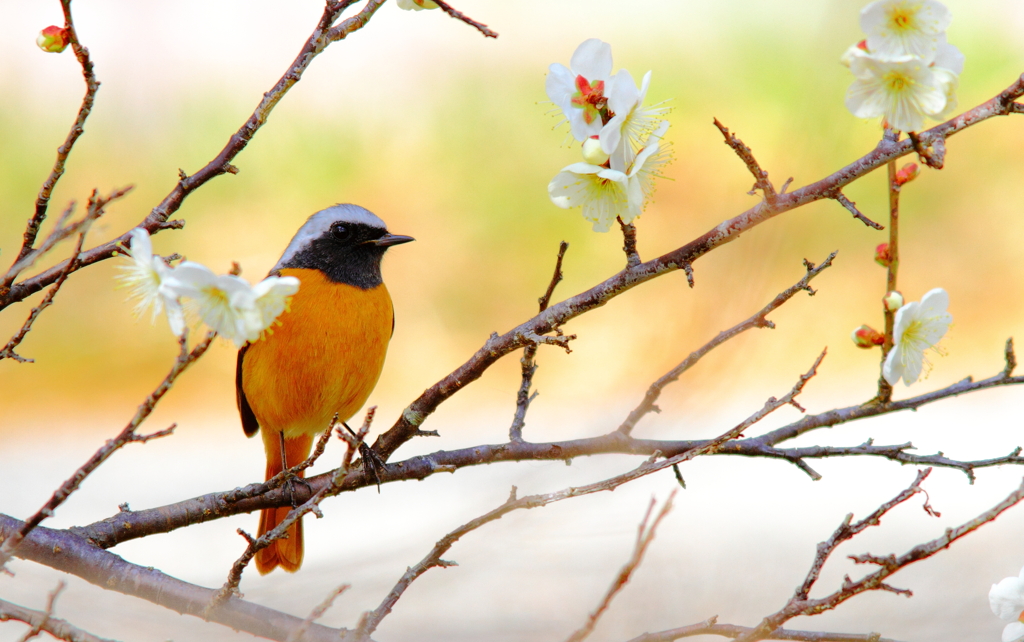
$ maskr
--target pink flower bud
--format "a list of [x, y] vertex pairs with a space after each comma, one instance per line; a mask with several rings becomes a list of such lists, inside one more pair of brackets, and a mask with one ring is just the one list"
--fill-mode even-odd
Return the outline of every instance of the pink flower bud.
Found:
[[43, 51], [57, 53], [64, 51], [69, 43], [69, 35], [67, 30], [63, 28], [51, 25], [40, 32], [37, 38], [36, 43]]
[[899, 291], [890, 291], [882, 300], [886, 311], [891, 312], [895, 312], [904, 305], [904, 299], [902, 295]]
[[867, 349], [875, 346], [884, 345], [885, 336], [867, 325], [863, 325], [852, 332], [852, 340], [857, 347]]
[[906, 163], [901, 169], [896, 172], [895, 179], [895, 185], [900, 186], [911, 181], [919, 175], [920, 169], [916, 163]]
[[889, 267], [891, 260], [891, 256], [889, 252], [889, 243], [881, 243], [876, 247], [874, 261], [884, 267]]

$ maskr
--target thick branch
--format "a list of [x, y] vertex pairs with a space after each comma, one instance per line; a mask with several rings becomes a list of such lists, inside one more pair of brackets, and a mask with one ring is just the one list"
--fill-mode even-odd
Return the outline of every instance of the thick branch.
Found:
[[[77, 576], [101, 588], [141, 598], [183, 614], [201, 617], [216, 591], [184, 582], [151, 567], [138, 566], [99, 548], [84, 539], [66, 531], [57, 531], [40, 526], [33, 530], [18, 549], [18, 556]], [[297, 627], [306, 626], [305, 641], [336, 642], [345, 631], [311, 623], [307, 625], [302, 619], [236, 598], [231, 598], [209, 615], [209, 620], [262, 637], [284, 642]], [[0, 537], [10, 537], [24, 528], [25, 523], [0, 515]]]

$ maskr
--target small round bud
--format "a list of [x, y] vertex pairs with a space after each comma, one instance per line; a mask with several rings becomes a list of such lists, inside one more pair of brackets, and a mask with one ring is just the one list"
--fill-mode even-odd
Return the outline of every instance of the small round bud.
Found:
[[43, 51], [57, 53], [64, 51], [69, 43], [69, 35], [67, 30], [63, 28], [55, 26], [49, 26], [42, 30], [37, 37], [36, 43]]
[[852, 335], [852, 339], [855, 345], [860, 348], [866, 349], [884, 344], [884, 335], [867, 325], [862, 325], [853, 331]]
[[884, 267], [889, 267], [891, 260], [891, 256], [889, 250], [889, 243], [881, 243], [876, 247], [874, 261]]
[[886, 311], [891, 312], [895, 312], [904, 305], [904, 299], [902, 295], [899, 291], [890, 291], [882, 300]]
[[605, 153], [601, 147], [598, 137], [594, 136], [587, 139], [583, 144], [583, 157], [586, 162], [595, 165], [604, 165], [609, 159], [609, 154]]
[[901, 169], [896, 172], [895, 179], [895, 183], [897, 186], [901, 186], [915, 179], [920, 173], [920, 167], [915, 163], [906, 163]]

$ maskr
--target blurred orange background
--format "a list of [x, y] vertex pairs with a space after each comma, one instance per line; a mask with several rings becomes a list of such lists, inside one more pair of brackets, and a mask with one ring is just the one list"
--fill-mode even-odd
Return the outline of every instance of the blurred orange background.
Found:
[[[842, 105], [851, 77], [837, 59], [857, 39], [860, 1], [693, 2], [595, 0], [499, 3], [468, 0], [457, 7], [502, 34], [495, 42], [437, 12], [402, 12], [389, 3], [360, 31], [319, 57], [235, 163], [241, 173], [216, 179], [188, 198], [177, 215], [187, 226], [153, 237], [158, 254], [180, 253], [223, 273], [236, 260], [252, 282], [264, 276], [306, 216], [338, 201], [362, 204], [417, 241], [388, 253], [384, 274], [396, 306], [397, 324], [384, 374], [372, 398], [383, 431], [420, 392], [466, 360], [493, 331], [503, 332], [532, 316], [551, 273], [559, 240], [571, 243], [556, 301], [584, 290], [622, 268], [620, 234], [595, 234], [577, 211], [552, 206], [545, 189], [549, 179], [579, 156], [544, 93], [544, 73], [591, 36], [612, 43], [616, 68], [653, 72], [650, 101], [667, 100], [675, 160], [637, 227], [643, 259], [670, 251], [756, 203], [749, 175], [710, 122], [716, 116], [750, 145], [777, 185], [792, 175], [794, 188], [818, 180], [869, 151], [879, 139], [879, 123], [856, 120]], [[772, 316], [776, 330], [751, 331], [714, 352], [661, 398], [662, 414], [644, 419], [638, 437], [689, 438], [713, 436], [787, 390], [826, 345], [830, 353], [800, 402], [812, 412], [869, 399], [877, 382], [878, 354], [854, 348], [848, 334], [863, 322], [880, 328], [885, 271], [873, 263], [873, 250], [888, 234], [867, 228], [830, 200], [779, 216], [697, 262], [692, 291], [680, 272], [637, 288], [564, 328], [578, 336], [571, 355], [543, 347], [525, 437], [542, 441], [603, 434], [616, 426], [654, 380], [711, 337], [748, 316], [803, 275], [802, 259], [819, 262], [838, 249], [835, 265], [815, 281], [816, 296], [799, 295]], [[136, 188], [93, 228], [89, 243], [105, 242], [140, 221], [174, 185], [180, 167], [190, 175], [212, 159], [288, 65], [320, 15], [320, 2], [129, 3], [110, 0], [74, 5], [77, 26], [103, 82], [91, 117], [54, 195], [50, 211], [130, 183]], [[0, 483], [1, 511], [24, 518], [105, 439], [115, 434], [170, 367], [176, 347], [164, 321], [135, 320], [114, 281], [119, 259], [75, 273], [18, 350], [35, 364], [0, 363]], [[909, 301], [938, 286], [949, 291], [954, 322], [928, 380], [896, 391], [902, 397], [1000, 371], [1005, 338], [1024, 335], [1021, 180], [1024, 119], [989, 120], [950, 139], [945, 170], [925, 170], [902, 194], [900, 284]], [[235, 349], [222, 341], [175, 385], [146, 426], [154, 431], [176, 421], [176, 436], [116, 454], [107, 477], [93, 478], [51, 523], [62, 527], [107, 517], [122, 500], [140, 509], [258, 480], [262, 470], [260, 445], [241, 437], [233, 394]], [[39, 28], [61, 21], [59, 3], [0, 3], [0, 258], [5, 266], [20, 245], [24, 222], [85, 91], [72, 53], [45, 55], [33, 45]], [[779, 464], [716, 459], [692, 467], [716, 482], [696, 514], [721, 528], [746, 530], [757, 508], [726, 509], [751, 490], [731, 475], [764, 474], [780, 497], [747, 499], [755, 505], [820, 492], [828, 514], [799, 510], [773, 532], [784, 549], [792, 528], [821, 517], [821, 528], [800, 537], [819, 542], [859, 500], [870, 510], [912, 479], [911, 471], [879, 462], [821, 462], [837, 479], [815, 485]], [[880, 422], [815, 436], [805, 443], [853, 445], [870, 436], [964, 459], [1009, 453], [1020, 437], [1022, 393], [988, 391]], [[416, 492], [454, 511], [430, 511], [420, 542], [388, 555], [396, 569], [414, 563], [443, 532], [501, 502], [511, 482], [550, 492], [568, 483], [558, 462], [465, 472], [405, 490], [360, 493], [346, 511], [392, 509], [373, 529], [411, 518], [401, 500]], [[991, 98], [1024, 71], [1024, 6], [1012, 0], [947, 1], [954, 17], [948, 38], [967, 56], [958, 94], [962, 110]], [[519, 380], [519, 359], [512, 356], [443, 406], [424, 427], [441, 431], [441, 438], [410, 443], [396, 457], [506, 440]], [[574, 607], [531, 629], [513, 620], [498, 578], [490, 578], [478, 629], [462, 622], [442, 596], [417, 598], [427, 621], [446, 608], [445, 639], [543, 639], [564, 637], [593, 605], [629, 547], [552, 600]], [[734, 623], [749, 624], [784, 602], [795, 582], [739, 599], [724, 576], [713, 581], [705, 610], [662, 612], [633, 604], [600, 635], [622, 636], [699, 621], [740, 600]], [[219, 543], [178, 576], [214, 587], [242, 548], [233, 528], [256, 526], [246, 516], [197, 528]], [[983, 472], [987, 490], [966, 486], [960, 473], [938, 471], [933, 478], [967, 518], [1007, 493], [1018, 472]], [[304, 615], [324, 591], [303, 583], [319, 571], [304, 569], [298, 576], [245, 579], [268, 604]], [[988, 583], [1017, 572], [1024, 550], [996, 552], [979, 544], [974, 556], [993, 555], [970, 590], [973, 611], [959, 620], [999, 632], [984, 600]], [[887, 197], [881, 170], [844, 191], [868, 216], [884, 222]], [[44, 600], [47, 574], [21, 561], [23, 581], [0, 577], [0, 594]], [[612, 532], [627, 543], [647, 495], [671, 488], [668, 478], [641, 488]], [[633, 465], [626, 458], [574, 463], [573, 483], [586, 483]], [[176, 572], [166, 550], [137, 543], [116, 549], [133, 561]], [[0, 338], [15, 333], [39, 295], [0, 314]], [[124, 613], [104, 634], [147, 640]], [[410, 639], [417, 621], [396, 613], [390, 639]], [[788, 569], [799, 577], [814, 548], [800, 540]], [[579, 565], [553, 569], [550, 582], [583, 577]], [[174, 551], [201, 536], [173, 534], [160, 539]], [[721, 568], [767, 577], [731, 555]], [[568, 540], [603, 547], [581, 526]], [[384, 591], [398, 575], [366, 571]], [[888, 609], [895, 596], [868, 596], [861, 602]], [[722, 551], [721, 536], [709, 525], [704, 545]], [[576, 515], [576, 509], [552, 508], [544, 520]], [[942, 532], [935, 520], [920, 524], [924, 538]], [[334, 573], [323, 585], [352, 580], [353, 571]], [[951, 608], [937, 596], [915, 608]], [[194, 630], [206, 640], [223, 633], [208, 626]], [[896, 636], [911, 616], [892, 618]], [[527, 548], [561, 540], [540, 535]], [[353, 623], [356, 606], [333, 624]], [[22, 634], [7, 624], [0, 641]], [[786, 409], [772, 426], [797, 417]], [[699, 541], [679, 545], [696, 556]], [[859, 615], [834, 623], [857, 627]], [[152, 639], [177, 631], [168, 623]]]

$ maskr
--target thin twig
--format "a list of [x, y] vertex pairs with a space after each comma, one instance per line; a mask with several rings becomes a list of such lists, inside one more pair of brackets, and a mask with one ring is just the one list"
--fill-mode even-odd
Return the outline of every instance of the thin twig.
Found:
[[[887, 163], [887, 181], [889, 201], [889, 239], [887, 252], [888, 258], [886, 288], [886, 296], [891, 292], [898, 290], [899, 246], [899, 199], [901, 187], [897, 180], [897, 171], [895, 158]], [[883, 310], [885, 322], [884, 342], [882, 348], [881, 363], [883, 367], [886, 359], [893, 346], [893, 337], [895, 326], [895, 310], [890, 310], [883, 305]], [[878, 383], [878, 391], [876, 397], [879, 403], [887, 403], [892, 399], [893, 389], [880, 371]]]
[[648, 547], [653, 540], [658, 526], [672, 508], [672, 502], [677, 491], [674, 489], [649, 527], [647, 525], [656, 502], [653, 497], [638, 529], [637, 540], [632, 554], [630, 558], [620, 571], [601, 602], [595, 610], [588, 618], [585, 624], [568, 638], [568, 642], [580, 642], [590, 635], [602, 614], [606, 611], [614, 597], [622, 590], [629, 581], [633, 573], [639, 566]]
[[66, 588], [66, 584], [60, 580], [54, 590], [49, 593], [45, 610], [41, 613], [42, 617], [32, 624], [30, 628], [19, 640], [19, 642], [27, 642], [31, 639], [37, 637], [48, 625], [53, 614], [56, 600], [60, 593]]
[[324, 615], [325, 612], [332, 606], [335, 599], [351, 587], [349, 584], [344, 584], [335, 588], [331, 592], [318, 606], [314, 608], [300, 626], [293, 631], [288, 637], [286, 642], [300, 642], [304, 634], [311, 624]]
[[716, 337], [692, 353], [682, 362], [651, 384], [641, 402], [628, 416], [618, 428], [619, 432], [629, 435], [642, 417], [651, 412], [661, 412], [655, 403], [665, 387], [671, 383], [677, 381], [679, 377], [713, 349], [751, 328], [775, 328], [774, 323], [767, 319], [767, 315], [782, 305], [800, 291], [806, 291], [813, 296], [815, 292], [809, 285], [810, 281], [832, 264], [838, 252], [832, 252], [818, 267], [805, 260], [806, 274], [795, 284], [779, 294], [767, 305], [748, 319], [725, 331], [720, 332]]
[[[728, 624], [716, 624], [718, 618], [714, 617], [700, 623], [654, 633], [646, 633], [629, 640], [629, 642], [670, 642], [683, 638], [710, 635], [714, 635], [731, 638], [736, 638], [753, 630], [751, 628]], [[897, 642], [896, 640], [881, 637], [878, 633], [860, 634], [851, 634], [796, 630], [779, 628], [764, 639], [787, 640], [806, 642]]]
[[851, 213], [855, 219], [859, 220], [867, 226], [871, 227], [877, 230], [884, 230], [884, 226], [873, 221], [860, 212], [854, 203], [847, 198], [842, 192], [838, 190], [831, 196]]
[[3, 541], [0, 547], [0, 569], [2, 569], [25, 537], [45, 519], [52, 516], [56, 508], [75, 492], [83, 481], [115, 452], [126, 444], [137, 441], [135, 431], [150, 414], [178, 377], [193, 363], [205, 353], [216, 335], [211, 332], [190, 351], [187, 343], [188, 335], [187, 330], [179, 340], [180, 352], [171, 370], [164, 379], [139, 407], [134, 416], [120, 433], [93, 454], [88, 461], [84, 464], [54, 492], [50, 499], [31, 517], [17, 533]]
[[742, 160], [755, 179], [755, 184], [750, 193], [760, 189], [766, 202], [770, 207], [774, 205], [777, 196], [776, 191], [768, 177], [768, 173], [762, 169], [753, 154], [751, 149], [741, 140], [719, 121], [716, 117], [713, 122], [722, 134], [726, 143]]
[[[530, 394], [533, 376], [537, 368], [535, 358], [538, 347], [536, 343], [525, 347], [521, 361], [521, 383], [517, 396], [517, 407], [509, 433], [511, 441], [520, 441], [522, 437], [522, 430], [525, 424], [525, 416], [530, 404], [538, 393]], [[539, 312], [543, 312], [548, 306], [555, 288], [564, 276], [562, 272], [562, 263], [569, 244], [563, 240], [560, 244], [553, 276], [544, 294], [538, 300]]]
[[[96, 78], [88, 49], [80, 43], [71, 12], [71, 0], [61, 0], [68, 38], [75, 56], [81, 67], [86, 86], [86, 91], [75, 120], [63, 143], [57, 150], [57, 157], [49, 175], [43, 184], [37, 197], [33, 216], [29, 219], [23, 239], [23, 244], [15, 262], [22, 261], [32, 250], [41, 225], [46, 217], [49, 200], [54, 188], [64, 172], [66, 161], [75, 143], [84, 130], [85, 122], [91, 112], [100, 83]], [[9, 287], [12, 282], [4, 282], [4, 286]]]
[[499, 34], [490, 29], [487, 25], [474, 20], [453, 8], [448, 4], [442, 0], [433, 0], [437, 5], [450, 16], [467, 24], [472, 26], [482, 33], [486, 37], [497, 38]]
[[45, 309], [51, 305], [57, 293], [64, 283], [76, 264], [77, 257], [81, 252], [87, 232], [87, 228], [79, 234], [78, 240], [72, 254], [72, 260], [68, 263], [68, 267], [61, 276], [44, 296], [40, 303], [32, 309], [29, 316], [18, 332], [14, 335], [0, 352], [0, 360], [11, 357], [14, 361], [31, 363], [35, 360], [20, 356], [14, 350], [25, 338], [37, 318]]
[[[55, 638], [67, 642], [116, 642], [105, 638], [100, 638], [81, 629], [64, 620], [52, 617], [54, 599], [56, 591], [50, 594], [46, 611], [39, 611], [23, 607], [0, 599], [0, 622], [13, 620], [23, 622], [30, 625], [31, 631], [48, 633]], [[63, 581], [58, 586], [58, 590], [64, 586]], [[23, 637], [22, 640], [26, 640], [30, 637]]]

